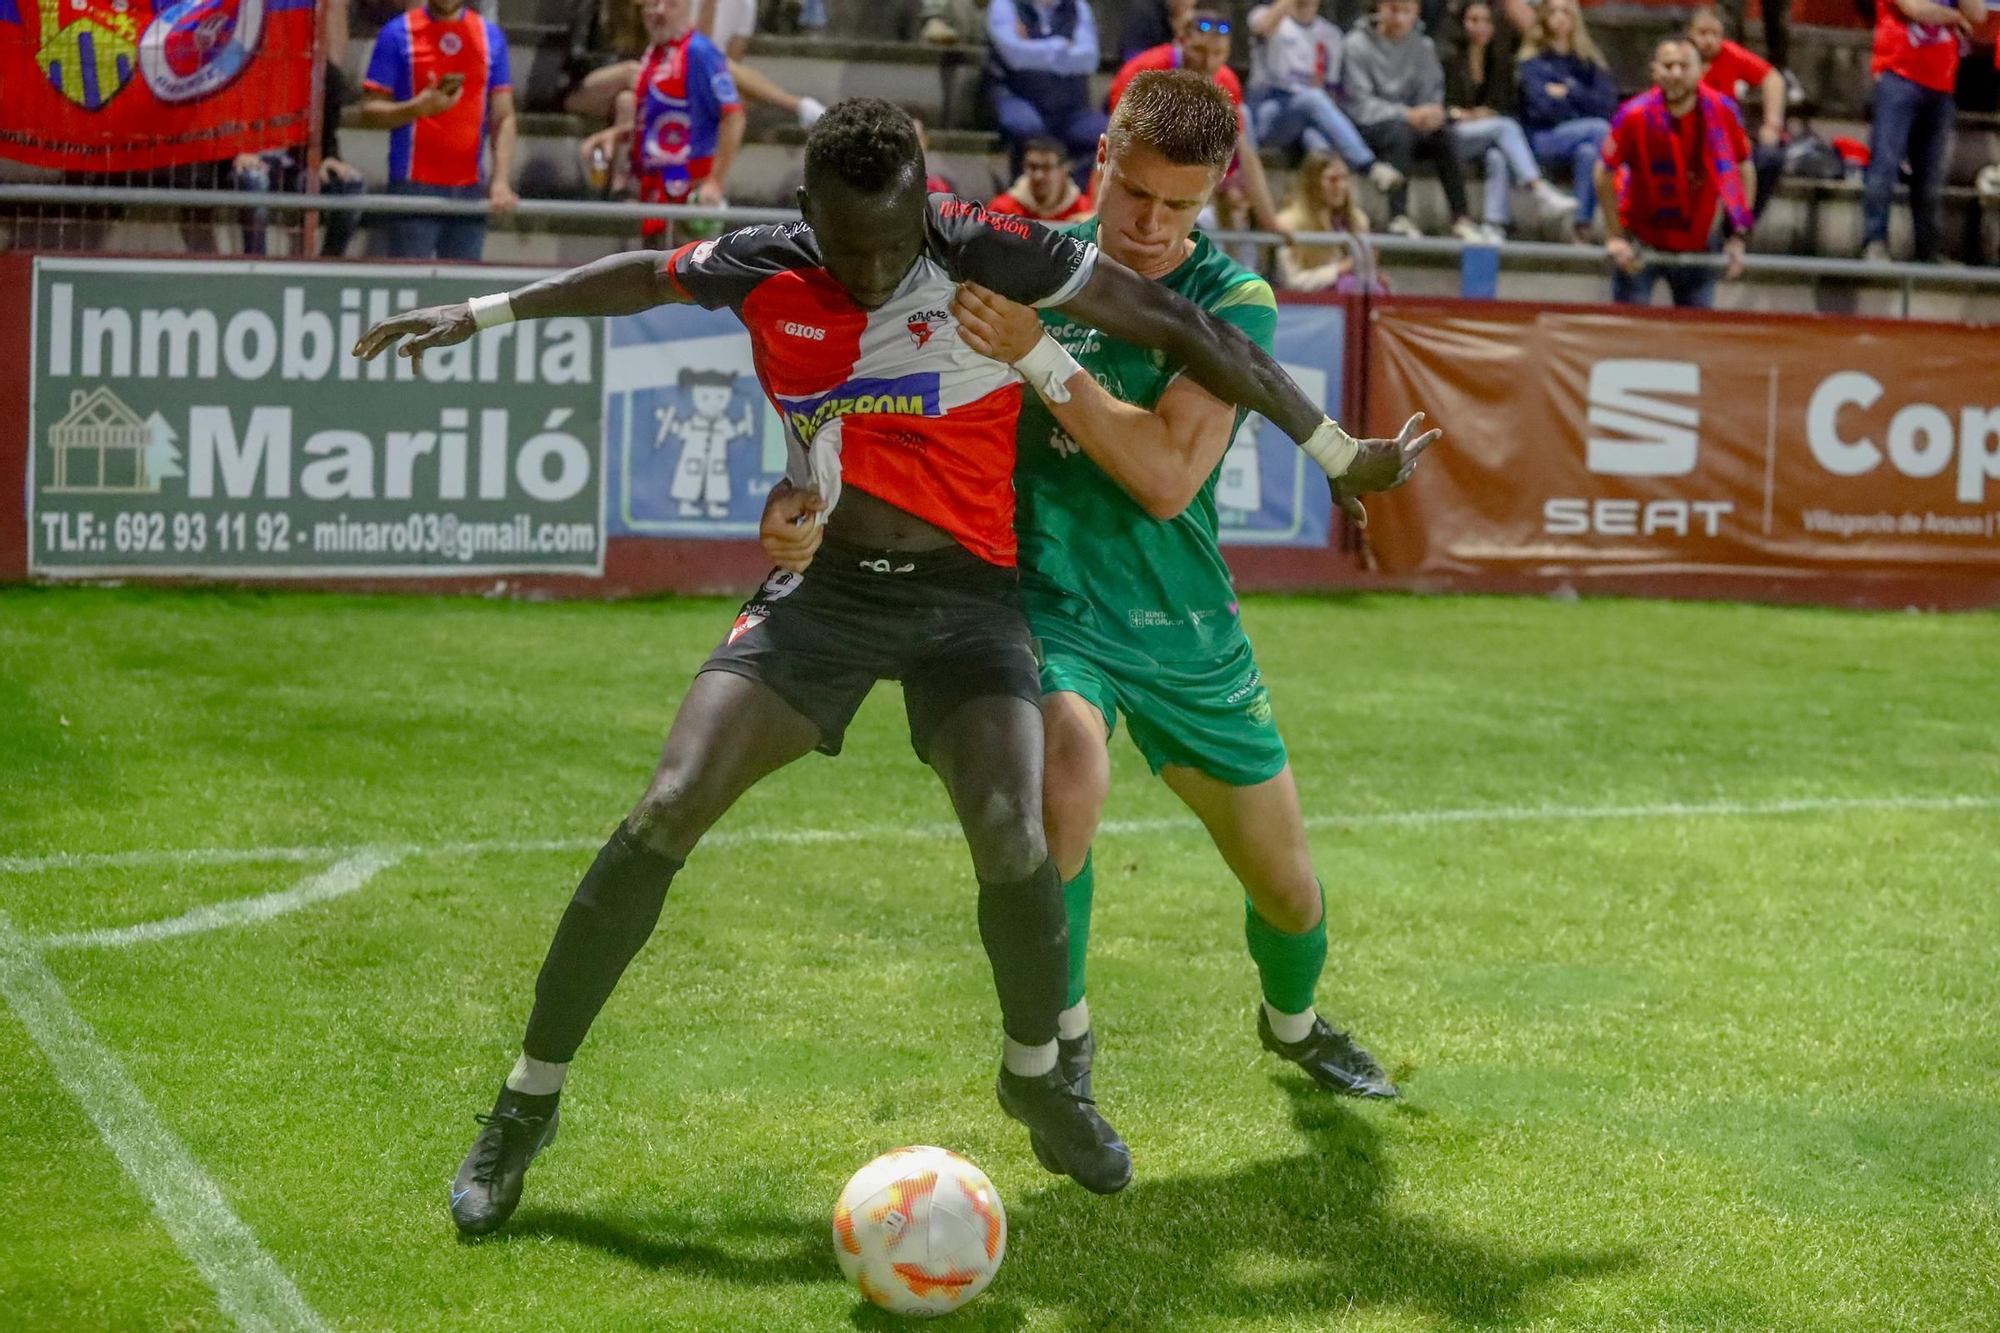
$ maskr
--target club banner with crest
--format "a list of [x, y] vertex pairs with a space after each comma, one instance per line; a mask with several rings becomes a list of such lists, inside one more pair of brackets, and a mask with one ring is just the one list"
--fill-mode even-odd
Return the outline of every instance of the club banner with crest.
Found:
[[[766, 493], [785, 472], [787, 456], [782, 423], [756, 383], [749, 335], [733, 314], [687, 306], [667, 306], [610, 321], [604, 376], [605, 448], [610, 477], [608, 531], [613, 536], [689, 538], [755, 538]], [[1215, 489], [1220, 535], [1224, 545], [1327, 546], [1332, 504], [1323, 475], [1277, 427], [1252, 414], [1241, 425], [1221, 465]], [[1341, 411], [1347, 329], [1344, 305], [1281, 303], [1274, 348], [1280, 363], [1309, 396], [1333, 414]]]
[[308, 137], [315, 26], [311, 0], [0, 0], [0, 156], [37, 166], [76, 171], [134, 171], [209, 161], [304, 141]]

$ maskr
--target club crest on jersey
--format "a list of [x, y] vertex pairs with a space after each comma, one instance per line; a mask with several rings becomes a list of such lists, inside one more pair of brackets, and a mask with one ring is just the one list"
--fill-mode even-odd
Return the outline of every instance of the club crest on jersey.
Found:
[[940, 331], [949, 322], [949, 312], [942, 308], [918, 311], [908, 320], [906, 327], [916, 347], [924, 347], [935, 333]]
[[727, 637], [726, 644], [733, 644], [739, 637], [768, 620], [767, 614], [757, 611], [746, 610], [737, 617]]
[[826, 393], [805, 398], [777, 398], [777, 402], [798, 439], [810, 442], [828, 422], [844, 416], [867, 414], [893, 414], [931, 417], [941, 415], [939, 373], [932, 371], [891, 378], [855, 378]]

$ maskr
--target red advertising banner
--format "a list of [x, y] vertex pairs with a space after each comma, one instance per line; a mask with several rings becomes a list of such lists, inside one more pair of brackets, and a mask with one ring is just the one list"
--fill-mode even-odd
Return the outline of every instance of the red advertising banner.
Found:
[[0, 0], [0, 156], [39, 166], [78, 171], [128, 171], [203, 162], [304, 141], [308, 136], [315, 24], [311, 0]]
[[1382, 430], [1420, 408], [1447, 431], [1405, 489], [1374, 502], [1373, 545], [1384, 573], [1554, 576], [1756, 574], [1804, 580], [1826, 575], [2000, 575], [2000, 329], [1805, 317], [1655, 314], [1391, 301], [1373, 307], [1368, 422]]

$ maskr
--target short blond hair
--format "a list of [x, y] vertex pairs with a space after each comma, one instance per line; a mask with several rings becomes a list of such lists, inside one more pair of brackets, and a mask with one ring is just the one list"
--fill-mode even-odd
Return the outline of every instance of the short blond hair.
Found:
[[1134, 143], [1146, 145], [1177, 166], [1202, 165], [1217, 170], [1225, 169], [1236, 149], [1238, 134], [1237, 108], [1228, 95], [1210, 78], [1186, 70], [1148, 70], [1135, 76], [1126, 88], [1110, 118], [1106, 136], [1109, 153], [1116, 158]]

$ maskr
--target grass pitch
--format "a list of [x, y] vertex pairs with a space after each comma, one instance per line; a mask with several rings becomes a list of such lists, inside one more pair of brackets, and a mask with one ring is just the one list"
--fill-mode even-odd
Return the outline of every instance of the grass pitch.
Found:
[[[52, 590], [0, 594], [0, 1021], [0, 1328], [30, 1330], [225, 1330], [236, 1321], [101, 1137], [72, 1081], [81, 1046], [44, 1041], [54, 993], [247, 1229], [237, 1240], [300, 1294], [270, 1327], [345, 1330], [793, 1330], [891, 1326], [837, 1279], [826, 1216], [846, 1174], [884, 1148], [921, 1141], [963, 1150], [993, 1175], [1011, 1215], [1010, 1256], [993, 1289], [953, 1321], [962, 1329], [1991, 1329], [2000, 1315], [2000, 619], [1534, 600], [1251, 599], [1246, 612], [1305, 791], [1335, 932], [1322, 1005], [1385, 1059], [1408, 1096], [1386, 1108], [1319, 1096], [1255, 1047], [1240, 898], [1212, 850], [1120, 738], [1100, 869], [1092, 982], [1102, 1103], [1135, 1148], [1138, 1179], [1104, 1200], [1046, 1176], [991, 1097], [998, 1020], [974, 924], [972, 881], [941, 790], [909, 753], [893, 686], [877, 690], [837, 761], [811, 757], [752, 793], [695, 859], [572, 1073], [561, 1141], [536, 1165], [514, 1226], [481, 1245], [454, 1240], [445, 1185], [513, 1052], [543, 949], [578, 874], [642, 784], [684, 683], [730, 619], [721, 601], [550, 606], [294, 595]], [[391, 848], [365, 887], [254, 921], [228, 914], [349, 862], [359, 847]], [[185, 934], [50, 941], [189, 914]], [[285, 860], [154, 856], [185, 848], [294, 849]], [[161, 1170], [160, 1143], [140, 1137], [141, 1171]]]

